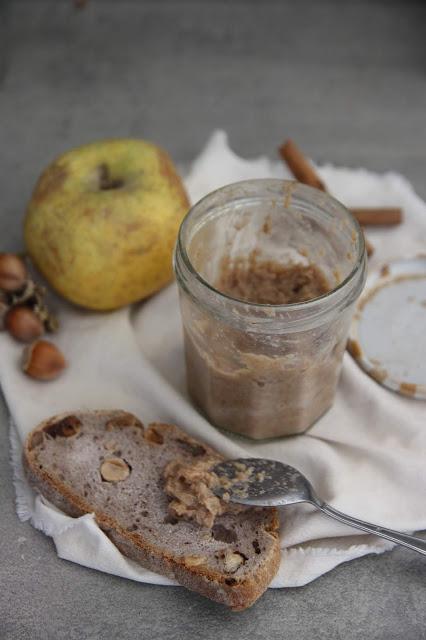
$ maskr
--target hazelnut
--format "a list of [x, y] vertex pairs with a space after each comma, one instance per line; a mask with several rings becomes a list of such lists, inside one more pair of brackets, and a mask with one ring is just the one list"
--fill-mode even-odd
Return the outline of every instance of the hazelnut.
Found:
[[198, 566], [204, 564], [207, 560], [207, 556], [189, 555], [184, 557], [185, 564], [187, 567], [191, 567]]
[[10, 309], [7, 314], [4, 321], [5, 327], [16, 340], [23, 342], [29, 342], [41, 336], [44, 332], [44, 325], [33, 310], [25, 306], [17, 306]]
[[111, 482], [115, 483], [126, 479], [130, 474], [130, 470], [129, 466], [123, 459], [119, 458], [108, 458], [101, 464], [100, 468], [100, 472], [103, 480], [107, 482]]
[[32, 378], [45, 381], [54, 379], [59, 375], [66, 366], [66, 361], [63, 355], [57, 347], [48, 341], [42, 340], [34, 342], [25, 349], [22, 367], [23, 371]]
[[243, 555], [237, 552], [233, 552], [229, 550], [225, 552], [224, 563], [224, 568], [225, 572], [229, 573], [233, 573], [246, 561]]
[[24, 285], [27, 278], [27, 269], [22, 259], [18, 256], [14, 254], [2, 253], [0, 256], [0, 288], [8, 292], [12, 292], [18, 290]]

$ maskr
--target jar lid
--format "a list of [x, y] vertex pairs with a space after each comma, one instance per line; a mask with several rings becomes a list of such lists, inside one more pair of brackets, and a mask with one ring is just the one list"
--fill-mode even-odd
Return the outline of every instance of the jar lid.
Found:
[[400, 260], [383, 265], [380, 270], [372, 273], [368, 277], [366, 287], [357, 304], [351, 327], [348, 348], [351, 354], [362, 368], [375, 380], [382, 385], [403, 395], [426, 400], [426, 256], [418, 256], [410, 259]]

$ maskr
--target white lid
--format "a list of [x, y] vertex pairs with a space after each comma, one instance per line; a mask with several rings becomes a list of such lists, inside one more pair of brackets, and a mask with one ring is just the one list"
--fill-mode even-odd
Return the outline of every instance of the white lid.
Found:
[[380, 270], [369, 275], [365, 289], [357, 304], [350, 332], [349, 351], [363, 369], [380, 384], [401, 394], [420, 399], [426, 399], [426, 256], [418, 256], [414, 258], [395, 261], [382, 266]]

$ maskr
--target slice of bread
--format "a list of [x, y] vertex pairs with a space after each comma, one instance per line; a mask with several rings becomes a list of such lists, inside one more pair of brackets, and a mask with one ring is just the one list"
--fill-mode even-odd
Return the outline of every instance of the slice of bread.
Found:
[[123, 411], [108, 410], [64, 414], [45, 421], [30, 433], [26, 441], [23, 454], [24, 467], [30, 484], [58, 508], [75, 517], [93, 511], [100, 527], [122, 553], [150, 570], [174, 579], [184, 586], [235, 610], [242, 610], [253, 604], [266, 589], [276, 572], [280, 563], [279, 525], [276, 509], [242, 508], [217, 516], [211, 529], [190, 520], [178, 519], [169, 514], [170, 497], [164, 491], [164, 469], [172, 460], [180, 460], [186, 465], [210, 456], [219, 462], [223, 457], [206, 445], [192, 438], [175, 426], [163, 424], [151, 424], [146, 430], [136, 417]]

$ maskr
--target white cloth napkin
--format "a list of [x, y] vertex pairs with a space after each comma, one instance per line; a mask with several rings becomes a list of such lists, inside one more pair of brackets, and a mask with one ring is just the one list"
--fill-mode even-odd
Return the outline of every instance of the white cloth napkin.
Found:
[[[18, 515], [53, 537], [59, 556], [86, 566], [143, 582], [172, 584], [169, 580], [149, 572], [125, 558], [98, 528], [92, 514], [76, 519], [66, 516], [29, 488], [23, 477], [20, 462], [21, 443], [29, 431], [40, 421], [56, 413], [78, 409], [121, 408], [134, 412], [145, 422], [158, 420], [174, 422], [230, 456], [244, 454], [277, 458], [294, 465], [308, 476], [321, 497], [342, 511], [392, 528], [408, 531], [426, 529], [424, 498], [426, 490], [426, 405], [422, 401], [405, 398], [384, 389], [362, 372], [347, 353], [334, 406], [305, 435], [262, 443], [225, 435], [213, 428], [189, 403], [185, 390], [181, 329], [176, 287], [172, 285], [144, 305], [108, 314], [90, 314], [59, 302], [61, 330], [55, 339], [69, 359], [69, 369], [54, 383], [38, 383], [22, 375], [17, 365], [22, 349], [6, 335], [0, 335], [0, 382], [12, 417], [11, 437]], [[369, 553], [381, 553], [393, 546], [378, 538], [363, 534], [327, 518], [307, 507], [300, 506], [283, 509], [281, 536], [282, 562], [272, 587], [301, 586], [341, 563]], [[369, 235], [376, 248], [371, 267], [394, 257], [414, 255], [426, 247], [426, 207], [403, 177], [393, 173], [378, 175], [362, 169], [356, 170], [326, 166], [319, 169], [331, 192], [348, 205], [401, 205], [405, 212], [405, 223], [397, 229], [373, 230]], [[246, 161], [235, 155], [228, 147], [226, 133], [215, 132], [189, 172], [186, 182], [192, 201], [225, 184], [242, 179], [266, 177], [289, 177], [281, 163], [262, 158]]]

